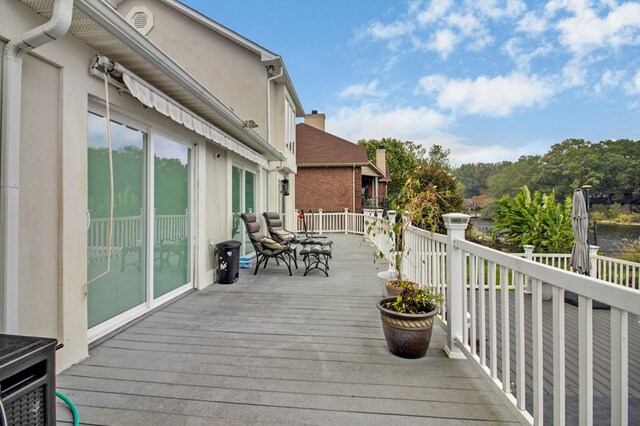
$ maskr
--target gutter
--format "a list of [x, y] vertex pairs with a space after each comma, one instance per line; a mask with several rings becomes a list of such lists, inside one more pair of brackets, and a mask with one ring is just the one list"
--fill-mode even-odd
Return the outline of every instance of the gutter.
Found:
[[235, 136], [242, 135], [247, 138], [263, 151], [269, 160], [284, 161], [285, 157], [253, 130], [245, 128], [245, 121], [213, 95], [199, 82], [183, 69], [146, 37], [142, 35], [119, 14], [115, 9], [104, 2], [92, 0], [75, 0], [76, 7], [132, 49], [141, 57], [180, 85], [218, 114], [226, 121], [231, 124], [236, 132]]
[[72, 20], [73, 0], [57, 0], [54, 5], [53, 13], [49, 21], [11, 40], [4, 48], [2, 90], [2, 132], [1, 137], [2, 151], [1, 155], [0, 202], [2, 206], [0, 221], [0, 266], [1, 271], [0, 282], [3, 312], [1, 319], [1, 328], [4, 333], [18, 334], [19, 328], [19, 205], [20, 198], [19, 187], [19, 174], [21, 131], [21, 117], [22, 63], [25, 53], [64, 36], [70, 27]]

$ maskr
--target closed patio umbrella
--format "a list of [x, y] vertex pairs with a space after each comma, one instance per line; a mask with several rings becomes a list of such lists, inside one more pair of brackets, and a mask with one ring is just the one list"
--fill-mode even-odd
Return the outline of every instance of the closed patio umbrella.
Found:
[[589, 272], [589, 256], [588, 235], [588, 214], [585, 199], [581, 189], [576, 189], [573, 194], [571, 215], [572, 227], [575, 240], [571, 255], [571, 266], [576, 272], [586, 274]]

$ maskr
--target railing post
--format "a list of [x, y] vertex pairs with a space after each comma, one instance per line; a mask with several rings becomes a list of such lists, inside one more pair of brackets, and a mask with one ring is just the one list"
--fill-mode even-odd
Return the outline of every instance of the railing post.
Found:
[[321, 236], [323, 233], [323, 209], [318, 209], [318, 221], [319, 223], [318, 228], [318, 232]]
[[[388, 251], [389, 255], [389, 271], [396, 271], [396, 262], [397, 260], [395, 232], [394, 233], [393, 227], [395, 223], [397, 213], [393, 210], [388, 210], [387, 214], [390, 225], [390, 233], [388, 237], [390, 241], [390, 250]], [[399, 266], [402, 267], [402, 265]]]
[[349, 209], [347, 208], [344, 209], [344, 214], [345, 218], [344, 223], [345, 230], [344, 233], [347, 234], [348, 234], [349, 226]]
[[598, 278], [597, 261], [596, 257], [599, 249], [599, 246], [591, 245], [589, 247], [589, 273], [588, 271], [589, 276], [596, 278]]
[[[525, 255], [524, 258], [528, 260], [532, 260], [535, 247], [536, 246], [530, 245], [524, 245], [523, 247]], [[526, 276], [525, 281], [525, 287], [524, 289], [525, 293], [531, 293], [532, 291], [531, 282], [531, 278]]]
[[295, 226], [294, 228], [294, 232], [300, 232], [299, 227], [300, 220], [299, 219], [299, 211], [298, 209], [294, 209], [294, 222]]
[[465, 281], [466, 277], [463, 276], [464, 264], [466, 260], [463, 251], [456, 247], [456, 240], [465, 240], [465, 231], [467, 227], [470, 216], [462, 213], [448, 213], [443, 216], [448, 235], [447, 250], [447, 271], [446, 310], [448, 314], [447, 323], [447, 343], [445, 347], [445, 351], [450, 358], [466, 359], [463, 353], [456, 345], [454, 340], [459, 339], [462, 343], [466, 317], [466, 309], [463, 302], [463, 293], [466, 289]]

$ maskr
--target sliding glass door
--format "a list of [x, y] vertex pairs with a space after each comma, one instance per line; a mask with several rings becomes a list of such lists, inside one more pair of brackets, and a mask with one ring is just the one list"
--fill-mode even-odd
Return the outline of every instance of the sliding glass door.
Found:
[[[89, 113], [88, 120], [88, 212], [90, 219], [87, 248], [88, 308], [88, 326], [92, 327], [145, 302], [146, 298], [145, 271], [146, 252], [144, 242], [146, 236], [144, 223], [145, 207], [145, 154], [147, 137], [145, 133], [115, 122], [111, 124], [113, 159], [110, 167], [106, 133], [106, 118]], [[111, 192], [111, 175], [113, 175], [113, 221], [110, 220]]]
[[[111, 323], [120, 324], [130, 316], [134, 316], [152, 307], [183, 287], [188, 288], [191, 282], [191, 228], [192, 148], [176, 140], [147, 130], [142, 126], [126, 125], [113, 120], [110, 125], [112, 146], [111, 162], [108, 154], [106, 120], [102, 114], [88, 113], [88, 205], [87, 278], [88, 328], [108, 328]], [[110, 186], [113, 178], [113, 192]]]
[[257, 182], [255, 173], [237, 166], [232, 166], [232, 239], [244, 242], [240, 252], [244, 255], [250, 254], [254, 251], [243, 224], [239, 217], [240, 213], [256, 213], [256, 190]]
[[157, 298], [190, 282], [189, 253], [190, 217], [189, 213], [190, 197], [190, 148], [158, 135], [155, 139], [154, 172], [154, 222], [155, 226], [154, 251], [154, 297]]

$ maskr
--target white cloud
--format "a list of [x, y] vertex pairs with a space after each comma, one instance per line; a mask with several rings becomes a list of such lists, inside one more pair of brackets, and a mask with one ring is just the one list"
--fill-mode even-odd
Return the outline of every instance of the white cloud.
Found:
[[470, 3], [483, 14], [491, 19], [514, 18], [522, 14], [527, 8], [525, 2], [522, 0], [471, 0]]
[[527, 33], [531, 35], [535, 35], [544, 33], [548, 27], [548, 21], [544, 17], [540, 16], [533, 12], [528, 12], [517, 22], [516, 27], [516, 31]]
[[342, 90], [338, 95], [339, 98], [350, 98], [373, 97], [381, 98], [387, 95], [386, 93], [378, 89], [379, 80], [375, 79], [368, 83], [358, 84], [351, 85]]
[[605, 70], [602, 74], [600, 81], [594, 86], [595, 93], [601, 93], [606, 89], [618, 86], [621, 84], [627, 73], [623, 71], [609, 70]]
[[431, 23], [436, 21], [444, 16], [449, 9], [451, 8], [452, 4], [452, 0], [432, 0], [427, 8], [419, 13], [416, 18], [418, 23], [424, 26]]
[[378, 22], [371, 23], [365, 30], [365, 34], [375, 39], [379, 39], [386, 40], [400, 37], [409, 34], [413, 31], [414, 27], [413, 23], [406, 21], [396, 21], [390, 24], [385, 24]]
[[455, 80], [441, 75], [431, 75], [421, 78], [419, 83], [426, 93], [436, 95], [438, 106], [444, 109], [482, 116], [499, 117], [510, 115], [515, 109], [528, 108], [543, 105], [554, 93], [551, 84], [534, 75], [530, 76], [519, 73], [515, 73], [508, 75], [491, 78], [484, 76], [479, 77], [474, 80], [468, 79]]
[[442, 131], [449, 123], [449, 118], [438, 112], [423, 106], [415, 107], [405, 107], [385, 108], [379, 103], [365, 103], [356, 107], [343, 107], [338, 109], [336, 113], [327, 117], [327, 128], [329, 132], [352, 141], [356, 141], [363, 138], [367, 139], [376, 138], [391, 137], [403, 140], [413, 140], [422, 139]]
[[451, 30], [447, 29], [443, 29], [436, 32], [436, 33], [426, 47], [430, 50], [436, 51], [442, 59], [446, 59], [450, 53], [454, 50], [457, 42], [457, 37]]
[[532, 50], [527, 51], [523, 44], [521, 39], [517, 38], [511, 38], [503, 45], [503, 49], [514, 62], [520, 71], [527, 72], [531, 67], [531, 62], [537, 58], [549, 55], [553, 51], [552, 47], [545, 43], [543, 43]]
[[625, 84], [625, 90], [627, 94], [632, 95], [636, 95], [640, 94], [640, 71], [638, 71], [635, 75], [630, 81]]
[[632, 2], [625, 3], [611, 9], [607, 15], [603, 17], [598, 16], [597, 12], [582, 2], [570, 3], [565, 8], [573, 12], [573, 16], [559, 20], [556, 26], [560, 33], [560, 42], [574, 53], [581, 55], [585, 54], [594, 49], [606, 47], [616, 48], [625, 45], [640, 44], [640, 3]]

